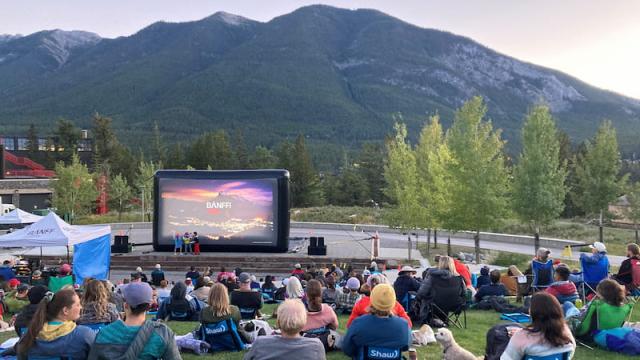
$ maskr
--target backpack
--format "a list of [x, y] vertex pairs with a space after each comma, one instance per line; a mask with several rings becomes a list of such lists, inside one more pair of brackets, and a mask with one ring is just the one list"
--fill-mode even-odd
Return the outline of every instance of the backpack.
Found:
[[501, 324], [494, 326], [487, 331], [486, 339], [485, 360], [499, 360], [506, 348], [511, 337], [510, 333], [515, 329], [521, 329], [524, 327], [517, 323], [509, 323], [505, 324]]
[[285, 299], [286, 287], [279, 287], [275, 292], [273, 296], [273, 299], [276, 301], [284, 301]]
[[329, 329], [325, 327], [321, 327], [323, 328], [313, 329], [303, 332], [303, 337], [308, 338], [315, 338], [321, 341], [323, 345], [326, 352], [331, 351], [335, 349], [335, 341], [330, 341], [328, 337], [332, 334]]
[[137, 360], [140, 354], [144, 349], [150, 338], [153, 333], [157, 334], [162, 340], [165, 345], [175, 341], [175, 337], [171, 331], [166, 325], [159, 322], [151, 321], [146, 321], [142, 326], [131, 343], [127, 345], [123, 344], [119, 344], [115, 345], [110, 343], [105, 344], [99, 343], [94, 343], [92, 353], [97, 349], [96, 354], [100, 354], [99, 358], [108, 358], [112, 360]]

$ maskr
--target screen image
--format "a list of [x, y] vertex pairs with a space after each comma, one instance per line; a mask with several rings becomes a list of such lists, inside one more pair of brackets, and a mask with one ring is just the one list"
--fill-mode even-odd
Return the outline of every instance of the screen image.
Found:
[[197, 232], [202, 245], [275, 245], [277, 241], [277, 231], [275, 219], [277, 208], [274, 194], [277, 192], [276, 181], [272, 179], [257, 179], [235, 180], [160, 178], [158, 184], [158, 214], [159, 218], [158, 241], [160, 245], [173, 245], [176, 234], [180, 234]]

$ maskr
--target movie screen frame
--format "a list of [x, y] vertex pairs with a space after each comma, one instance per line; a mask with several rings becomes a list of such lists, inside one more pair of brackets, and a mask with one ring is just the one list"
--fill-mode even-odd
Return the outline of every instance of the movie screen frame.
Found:
[[210, 180], [219, 181], [268, 180], [274, 182], [273, 193], [274, 210], [273, 215], [273, 223], [276, 233], [276, 241], [270, 244], [222, 244], [218, 245], [201, 243], [200, 248], [201, 252], [287, 252], [290, 226], [289, 211], [289, 172], [285, 170], [216, 170], [212, 171], [202, 170], [158, 170], [154, 176], [154, 200], [153, 223], [153, 247], [155, 251], [174, 252], [173, 242], [162, 243], [159, 239], [160, 233], [160, 221], [164, 221], [160, 217], [160, 180], [164, 179], [183, 180]]

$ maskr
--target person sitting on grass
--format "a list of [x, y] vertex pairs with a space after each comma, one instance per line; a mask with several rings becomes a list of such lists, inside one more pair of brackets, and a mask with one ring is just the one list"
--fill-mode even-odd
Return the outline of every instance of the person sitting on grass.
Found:
[[90, 329], [84, 326], [79, 326], [74, 322], [79, 318], [82, 307], [80, 300], [74, 289], [60, 289], [55, 295], [49, 291], [43, 297], [25, 335], [21, 338], [16, 347], [18, 359], [53, 358], [86, 359], [95, 337], [95, 333]]
[[568, 360], [572, 358], [576, 347], [576, 343], [567, 325], [564, 321], [562, 308], [556, 297], [544, 292], [540, 292], [533, 295], [531, 299], [530, 314], [532, 321], [529, 327], [519, 330], [511, 337], [507, 346], [500, 359], [503, 360], [521, 360], [528, 356], [535, 356], [540, 357], [569, 352]]
[[[576, 337], [589, 339], [595, 330], [606, 330], [623, 326], [624, 322], [627, 321], [633, 307], [631, 304], [625, 304], [625, 289], [615, 281], [610, 279], [605, 279], [599, 283], [596, 289], [596, 296], [582, 313], [574, 318], [570, 318], [569, 321]], [[578, 313], [573, 303], [567, 302], [563, 305], [565, 313]]]
[[80, 318], [76, 322], [79, 324], [88, 324], [111, 323], [119, 319], [120, 316], [115, 305], [109, 301], [109, 293], [102, 281], [93, 279], [89, 282], [85, 288], [82, 298], [82, 303], [83, 307]]
[[617, 274], [612, 276], [612, 277], [622, 285], [625, 286], [629, 293], [640, 290], [638, 288], [639, 284], [634, 284], [633, 274], [639, 271], [638, 267], [640, 267], [640, 246], [632, 243], [627, 245], [627, 252], [626, 254], [627, 258], [622, 262]]
[[191, 291], [190, 295], [196, 298], [201, 301], [206, 302], [208, 298], [209, 294], [211, 288], [208, 286], [208, 282], [206, 281], [204, 276], [199, 276], [195, 282], [195, 286], [193, 291]]
[[304, 304], [298, 299], [287, 299], [277, 308], [277, 327], [281, 330], [281, 335], [265, 336], [261, 336], [257, 337], [251, 348], [244, 356], [244, 360], [276, 360], [285, 359], [308, 360], [326, 360], [324, 347], [321, 341], [316, 338], [305, 338], [299, 334], [307, 322], [307, 313]]
[[3, 300], [10, 314], [17, 314], [30, 303], [27, 294], [28, 294], [29, 286], [25, 284], [19, 284], [15, 290], [10, 292], [6, 294]]
[[569, 277], [571, 273], [567, 266], [561, 265], [556, 268], [554, 278], [555, 281], [544, 291], [556, 297], [561, 304], [563, 304], [567, 301], [573, 302], [578, 298], [578, 294], [576, 286], [573, 282], [569, 281]]
[[27, 296], [29, 300], [29, 304], [23, 308], [21, 312], [16, 315], [14, 326], [16, 333], [21, 337], [26, 330], [30, 323], [33, 317], [37, 310], [39, 304], [46, 293], [48, 291], [46, 287], [41, 285], [32, 287], [28, 290]]
[[244, 343], [250, 343], [251, 339], [240, 325], [241, 315], [238, 307], [230, 304], [227, 288], [223, 284], [217, 283], [212, 286], [208, 296], [208, 303], [209, 305], [202, 310], [200, 316], [200, 324], [207, 324], [216, 323], [230, 319], [235, 323], [238, 332]]
[[303, 332], [322, 328], [326, 328], [332, 330], [336, 330], [338, 326], [338, 319], [333, 309], [329, 305], [322, 303], [322, 287], [320, 282], [316, 280], [309, 280], [306, 291], [308, 304], [307, 307], [307, 322], [303, 328]]
[[415, 293], [420, 287], [420, 282], [414, 278], [416, 271], [410, 266], [403, 266], [399, 272], [398, 276], [393, 285], [398, 301], [402, 301], [407, 294], [411, 292]]
[[510, 265], [507, 270], [507, 273], [502, 275], [500, 282], [505, 286], [509, 293], [509, 295], [514, 296], [518, 295], [518, 283], [517, 278], [525, 275], [514, 265]]
[[67, 286], [73, 286], [74, 280], [73, 281], [72, 269], [70, 265], [65, 263], [66, 264], [62, 264], [58, 270], [59, 272], [58, 276], [49, 278], [48, 287], [49, 290], [54, 293]]
[[165, 275], [162, 269], [160, 264], [156, 264], [154, 269], [151, 274], [151, 284], [154, 286], [160, 286], [161, 281], [165, 279]]
[[187, 289], [185, 283], [179, 282], [175, 284], [170, 293], [171, 296], [160, 303], [156, 317], [156, 319], [180, 321], [198, 321], [200, 310], [206, 306], [201, 301], [187, 294]]
[[490, 284], [480, 287], [474, 297], [476, 302], [480, 302], [484, 297], [493, 296], [508, 296], [508, 292], [505, 286], [500, 282], [501, 274], [499, 270], [495, 269], [489, 273], [490, 280]]
[[101, 329], [97, 335], [88, 357], [91, 360], [107, 360], [123, 358], [130, 359], [149, 359], [182, 360], [176, 344], [175, 336], [172, 330], [163, 323], [150, 320], [146, 320], [146, 315], [152, 300], [152, 288], [146, 283], [132, 283], [123, 289], [125, 316], [125, 320], [119, 320]]
[[344, 353], [354, 359], [361, 359], [364, 346], [375, 346], [392, 350], [406, 351], [411, 343], [411, 336], [410, 327], [405, 319], [394, 315], [394, 309], [397, 303], [395, 293], [392, 286], [388, 284], [378, 284], [373, 289], [370, 297], [369, 314], [361, 316], [354, 320], [344, 337], [341, 346]]
[[291, 276], [288, 280], [286, 287], [286, 291], [285, 295], [287, 299], [299, 299], [305, 303], [306, 301], [304, 290], [301, 281], [295, 276]]
[[[230, 297], [230, 303], [238, 307], [243, 314], [244, 312], [243, 318], [248, 319], [249, 317], [254, 318], [260, 316], [260, 310], [263, 305], [262, 295], [258, 292], [254, 291], [250, 288], [251, 279], [249, 274], [242, 272], [238, 278], [240, 285], [239, 289], [232, 291]], [[248, 316], [247, 313], [253, 313], [253, 316]]]
[[160, 303], [165, 300], [165, 299], [170, 297], [170, 290], [168, 286], [169, 285], [168, 280], [165, 279], [160, 281], [160, 285], [157, 289], [157, 295], [158, 303]]
[[47, 283], [45, 279], [42, 276], [42, 272], [39, 270], [35, 270], [32, 275], [31, 281], [31, 285], [34, 286], [41, 285], [46, 287]]
[[352, 277], [347, 280], [345, 288], [338, 292], [336, 296], [336, 309], [342, 311], [343, 314], [351, 313], [354, 306], [360, 297], [359, 291], [360, 287], [360, 282], [356, 277]]
[[[367, 295], [358, 300], [354, 307], [348, 320], [346, 326], [350, 327], [353, 321], [357, 318], [364, 315], [369, 314], [369, 307], [371, 303], [371, 299], [370, 295]], [[385, 284], [389, 285], [387, 277], [382, 274], [376, 274], [369, 277], [368, 282], [369, 291], [371, 293], [375, 287], [381, 284]], [[397, 316], [405, 319], [410, 327], [412, 327], [412, 323], [410, 318], [402, 305], [397, 300], [393, 308], [393, 313]]]
[[322, 292], [322, 302], [329, 304], [335, 304], [338, 291], [336, 288], [336, 281], [333, 273], [329, 273], [326, 277], [325, 281], [326, 285]]
[[480, 270], [480, 274], [477, 279], [476, 283], [476, 287], [478, 290], [483, 286], [491, 284], [491, 281], [489, 276], [490, 270], [489, 266], [484, 265]]

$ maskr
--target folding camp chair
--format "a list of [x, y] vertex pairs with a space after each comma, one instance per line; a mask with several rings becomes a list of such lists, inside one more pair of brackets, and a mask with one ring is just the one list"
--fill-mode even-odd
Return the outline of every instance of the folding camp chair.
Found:
[[197, 331], [197, 338], [208, 343], [211, 347], [211, 351], [240, 351], [245, 349], [246, 347], [239, 334], [235, 324], [230, 318], [216, 323], [202, 324]]
[[547, 262], [543, 263], [537, 260], [532, 260], [532, 268], [533, 278], [531, 286], [534, 292], [543, 290], [548, 287], [553, 282], [554, 276], [554, 271], [552, 259], [548, 259]]
[[376, 346], [364, 346], [359, 353], [358, 360], [402, 360], [402, 352], [400, 348], [391, 348]]
[[[448, 326], [452, 324], [460, 329], [467, 329], [466, 304], [459, 305], [457, 309], [453, 310], [449, 310], [441, 308], [436, 303], [431, 304], [432, 308], [432, 312], [439, 318], [443, 320]], [[461, 321], [460, 317], [464, 318]]]

